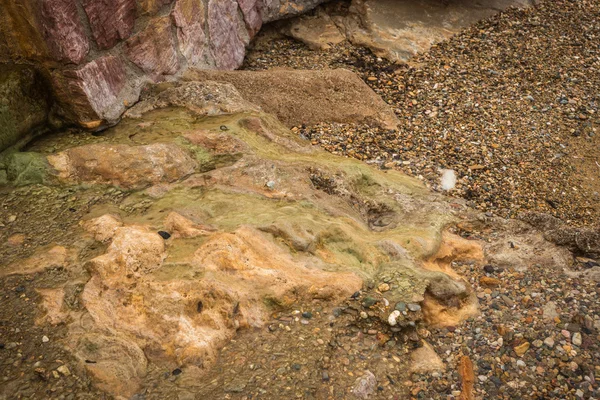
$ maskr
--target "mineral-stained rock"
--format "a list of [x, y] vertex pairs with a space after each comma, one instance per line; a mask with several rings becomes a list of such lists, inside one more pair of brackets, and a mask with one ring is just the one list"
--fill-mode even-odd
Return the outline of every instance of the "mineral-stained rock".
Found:
[[100, 49], [107, 49], [112, 47], [120, 40], [127, 39], [132, 32], [134, 26], [136, 14], [136, 7], [135, 0], [106, 0], [102, 1], [92, 0], [84, 0], [83, 5], [89, 20], [93, 36]]
[[175, 212], [171, 212], [167, 217], [165, 221], [165, 228], [171, 233], [179, 237], [188, 238], [206, 235], [210, 234], [214, 230], [209, 227], [194, 223], [194, 222], [187, 218]]
[[246, 25], [250, 38], [254, 37], [260, 29], [262, 25], [262, 12], [260, 8], [263, 0], [238, 0], [239, 6], [242, 11]]
[[67, 249], [61, 246], [55, 246], [53, 247], [39, 250], [35, 255], [25, 260], [3, 267], [0, 271], [0, 276], [4, 276], [16, 274], [32, 274], [44, 271], [49, 268], [58, 267], [64, 267], [68, 261], [68, 253]]
[[179, 44], [179, 49], [186, 59], [189, 65], [197, 66], [202, 64], [207, 54], [207, 39], [204, 30], [205, 23], [204, 10], [204, 6], [202, 2], [195, 0], [177, 0], [172, 13], [174, 24], [177, 28], [177, 36]]
[[117, 119], [125, 107], [119, 100], [122, 89], [126, 86], [126, 76], [123, 64], [119, 58], [112, 56], [105, 56], [89, 63], [78, 69], [70, 70], [55, 71], [53, 75], [53, 82], [57, 99], [62, 105], [68, 115], [79, 121], [94, 121], [100, 119], [112, 120]]
[[228, 72], [192, 70], [185, 74], [185, 79], [202, 81], [211, 80], [232, 83], [246, 100], [258, 105], [267, 112], [274, 114], [287, 126], [312, 125], [323, 122], [358, 123], [372, 123], [390, 129], [398, 125], [399, 121], [387, 104], [351, 71], [341, 69], [337, 70], [311, 71], [240, 71]]
[[173, 0], [137, 0], [138, 7], [141, 14], [148, 14], [152, 15], [157, 13], [162, 7], [167, 5], [173, 2]]
[[49, 95], [45, 90], [45, 83], [41, 76], [33, 69], [28, 67], [4, 65], [0, 64], [0, 152], [18, 141], [30, 137], [36, 128], [46, 124], [50, 107]]
[[44, 60], [49, 57], [48, 50], [39, 25], [39, 7], [40, 3], [34, 0], [24, 0], [20, 1], [8, 0], [0, 0], [0, 37], [0, 61], [5, 62], [18, 59], [32, 59], [38, 61]]
[[184, 149], [174, 144], [166, 144], [156, 143], [151, 145], [139, 146], [98, 144], [76, 147], [48, 157], [50, 163], [56, 171], [59, 179], [69, 182], [91, 182], [115, 185], [126, 188], [138, 188], [161, 182], [172, 182], [192, 173], [197, 164]]
[[72, 347], [75, 354], [87, 371], [95, 380], [100, 388], [123, 398], [129, 398], [134, 395], [139, 388], [142, 378], [146, 375], [147, 359], [141, 348], [131, 341], [109, 334], [95, 333], [85, 333], [73, 343], [69, 343], [69, 347]]
[[[78, 310], [69, 310], [67, 344], [100, 387], [118, 396], [131, 396], [139, 387], [149, 362], [151, 371], [181, 369], [188, 378], [194, 368], [198, 373], [215, 361], [218, 350], [227, 344], [240, 329], [265, 327], [275, 312], [318, 302], [327, 308], [358, 292], [365, 281], [386, 282], [385, 298], [373, 299], [372, 318], [389, 318], [390, 308], [401, 302], [410, 304], [411, 316], [421, 315], [418, 309], [429, 290], [450, 304], [456, 296], [455, 309], [473, 305], [462, 300], [469, 288], [439, 271], [421, 269], [421, 261], [436, 258], [444, 227], [454, 219], [450, 205], [428, 192], [419, 181], [392, 170], [382, 172], [354, 159], [338, 158], [314, 147], [284, 127], [279, 121], [244, 100], [231, 84], [204, 81], [160, 85], [135, 107], [143, 122], [127, 118], [120, 125], [88, 140], [98, 142], [64, 150], [47, 157], [59, 178], [75, 183], [112, 184], [137, 189], [154, 184], [150, 189], [124, 192], [118, 209], [99, 204], [80, 226], [92, 235], [83, 235], [80, 243], [92, 250], [75, 252], [82, 258], [69, 261], [68, 271], [86, 276]], [[375, 376], [365, 373], [354, 388], [359, 397], [376, 389]], [[399, 223], [380, 229], [370, 222], [382, 212], [393, 216]], [[403, 248], [392, 257], [378, 245], [385, 238], [391, 248]], [[208, 170], [200, 170], [199, 164], [210, 158], [221, 158]], [[442, 261], [461, 257], [456, 250]], [[92, 237], [107, 244], [106, 248], [93, 242]], [[186, 108], [155, 109], [174, 105]], [[460, 316], [474, 315], [470, 308]], [[131, 141], [150, 144], [130, 146]]]
[[89, 50], [89, 42], [78, 14], [76, 2], [71, 0], [41, 0], [40, 24], [50, 52], [57, 61], [63, 61], [78, 64], [84, 59]]
[[105, 214], [103, 216], [89, 220], [81, 222], [81, 226], [88, 232], [94, 236], [95, 240], [102, 242], [106, 242], [110, 240], [114, 235], [116, 230], [124, 225], [119, 217], [114, 215]]
[[475, 380], [473, 368], [473, 364], [468, 356], [462, 356], [460, 360], [459, 369], [459, 374], [462, 386], [462, 392], [461, 390], [460, 400], [474, 400], [474, 384]]
[[174, 40], [171, 30], [171, 21], [169, 17], [161, 17], [150, 21], [145, 29], [141, 32], [130, 38], [126, 43], [126, 53], [129, 59], [145, 72], [157, 77], [164, 74], [173, 74], [177, 72], [179, 68], [179, 63]]
[[243, 23], [238, 16], [238, 3], [234, 0], [210, 0], [208, 6], [208, 17], [209, 31], [213, 53], [217, 68], [227, 70], [237, 69], [242, 64], [245, 54], [245, 46], [249, 39], [242, 36], [244, 30]]

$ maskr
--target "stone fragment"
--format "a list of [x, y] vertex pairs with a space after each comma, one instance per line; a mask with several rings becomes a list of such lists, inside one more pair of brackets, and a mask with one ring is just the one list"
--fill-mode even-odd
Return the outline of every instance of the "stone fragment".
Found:
[[546, 321], [553, 321], [554, 319], [555, 318], [559, 316], [555, 302], [550, 301], [545, 304], [544, 305], [542, 309], [543, 313], [543, 319]]
[[89, 20], [92, 34], [97, 44], [100, 49], [107, 49], [111, 48], [120, 40], [127, 39], [133, 31], [136, 15], [136, 5], [135, 0], [106, 0], [102, 1], [92, 0], [86, 0], [82, 3]]
[[242, 64], [245, 54], [245, 47], [247, 40], [241, 36], [240, 29], [242, 22], [239, 18], [238, 13], [238, 5], [236, 1], [232, 0], [210, 0], [208, 6], [208, 17], [209, 31], [214, 58], [218, 69], [231, 70], [238, 68]]
[[445, 370], [445, 365], [433, 348], [427, 343], [423, 341], [423, 346], [415, 350], [411, 354], [411, 364], [410, 368], [412, 373], [427, 373], [440, 372]]
[[178, 237], [187, 238], [207, 235], [215, 231], [209, 227], [204, 226], [197, 224], [181, 215], [175, 212], [171, 212], [167, 217], [165, 221], [165, 228], [170, 232], [171, 232]]
[[68, 254], [66, 248], [59, 246], [55, 246], [48, 249], [41, 249], [31, 257], [9, 265], [0, 270], [0, 276], [31, 274], [41, 272], [49, 268], [60, 267], [65, 267], [68, 258]]
[[[324, 13], [313, 16], [301, 16], [290, 21], [283, 30], [283, 33], [295, 39], [304, 43], [314, 50], [327, 50], [331, 48], [331, 45], [335, 45], [343, 42], [346, 38], [340, 31], [330, 16]], [[368, 80], [372, 81], [378, 79], [370, 76]]]
[[89, 50], [89, 42], [78, 14], [76, 2], [72, 0], [40, 0], [40, 22], [43, 34], [51, 54], [55, 60], [77, 64], [81, 63], [86, 56]]
[[574, 332], [572, 338], [572, 343], [576, 346], [581, 346], [582, 342], [582, 337], [581, 333], [577, 332]]
[[70, 376], [71, 374], [70, 370], [69, 369], [66, 365], [62, 365], [57, 368], [57, 371], [63, 375], [64, 376]]
[[377, 385], [377, 380], [374, 374], [367, 369], [362, 376], [356, 379], [355, 383], [352, 389], [352, 392], [356, 398], [363, 399], [367, 399], [370, 395], [374, 393]]
[[530, 343], [529, 342], [525, 342], [513, 348], [516, 354], [520, 357], [521, 357], [527, 352], [530, 347]]
[[201, 65], [206, 62], [205, 57], [207, 54], [207, 39], [204, 31], [205, 21], [205, 13], [203, 3], [195, 0], [177, 0], [172, 12], [172, 16], [174, 24], [177, 28], [177, 34], [179, 49], [191, 67]]
[[171, 30], [171, 19], [168, 17], [160, 17], [150, 21], [144, 30], [132, 37], [126, 41], [126, 54], [129, 59], [146, 73], [151, 74], [156, 79], [161, 75], [171, 75], [176, 73], [179, 68], [179, 62], [177, 53], [175, 47], [175, 42]]
[[44, 315], [36, 319], [36, 324], [41, 325], [46, 323], [55, 326], [67, 320], [68, 314], [62, 310], [64, 299], [64, 291], [61, 287], [56, 289], [36, 289], [36, 291], [41, 297], [41, 307], [44, 311]]
[[401, 312], [397, 310], [395, 310], [389, 315], [388, 320], [388, 322], [390, 326], [395, 326], [397, 323], [397, 319], [401, 314]]
[[460, 396], [460, 400], [474, 400], [474, 383], [475, 381], [473, 368], [473, 364], [468, 356], [462, 356], [460, 360], [459, 369], [459, 374], [462, 385], [462, 390]]
[[502, 282], [498, 279], [490, 277], [484, 276], [480, 278], [480, 285], [482, 286], [491, 287], [495, 287], [500, 286]]
[[80, 224], [83, 228], [83, 229], [92, 234], [97, 241], [104, 242], [108, 242], [114, 235], [117, 229], [124, 225], [123, 224], [119, 216], [106, 214], [102, 216], [85, 221], [81, 221]]
[[140, 188], [162, 182], [173, 182], [194, 172], [197, 162], [185, 151], [180, 147], [171, 143], [154, 143], [146, 146], [137, 146], [101, 144], [86, 145], [69, 149], [59, 153], [48, 156], [48, 160], [54, 169], [59, 179], [67, 182], [78, 183], [83, 182], [109, 184], [125, 188]]
[[133, 342], [112, 335], [108, 336], [97, 333], [89, 333], [77, 339], [73, 345], [76, 356], [83, 364], [88, 373], [94, 378], [97, 386], [101, 389], [125, 398], [131, 398], [139, 389], [142, 378], [146, 375], [147, 361], [143, 351]]

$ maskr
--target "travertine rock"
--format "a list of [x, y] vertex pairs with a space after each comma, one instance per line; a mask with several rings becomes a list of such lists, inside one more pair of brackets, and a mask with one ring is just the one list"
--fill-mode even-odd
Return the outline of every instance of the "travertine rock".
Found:
[[155, 143], [144, 146], [98, 144], [73, 148], [57, 154], [48, 156], [48, 160], [56, 172], [59, 179], [72, 183], [85, 182], [116, 185], [125, 188], [138, 188], [161, 182], [173, 182], [194, 172], [197, 162], [182, 148], [174, 144], [166, 143]]

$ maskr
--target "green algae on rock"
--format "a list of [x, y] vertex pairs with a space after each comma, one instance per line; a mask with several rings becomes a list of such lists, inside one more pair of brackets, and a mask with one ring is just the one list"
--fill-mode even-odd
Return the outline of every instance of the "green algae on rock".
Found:
[[[383, 281], [387, 290], [376, 295], [369, 311], [386, 324], [397, 303], [406, 301], [416, 311], [428, 296], [436, 306], [429, 314], [455, 311], [463, 318], [477, 311], [469, 284], [439, 268], [424, 268], [426, 259], [434, 264], [444, 238], [443, 231], [455, 218], [453, 209], [442, 197], [428, 191], [421, 183], [398, 172], [377, 170], [356, 160], [340, 158], [314, 148], [281, 125], [278, 120], [254, 107], [231, 103], [225, 109], [203, 96], [195, 96], [204, 86], [218, 89], [218, 82], [193, 82], [166, 88], [158, 96], [131, 109], [145, 111], [98, 136], [90, 136], [73, 148], [63, 137], [46, 138], [30, 147], [44, 160], [52, 185], [117, 186], [126, 192], [118, 208], [94, 206], [82, 222], [81, 247], [94, 247], [96, 242], [107, 243], [94, 252], [81, 251], [82, 256], [65, 267], [71, 274], [85, 276], [80, 308], [53, 314], [69, 325], [69, 340], [66, 344], [103, 389], [115, 394], [133, 395], [143, 383], [147, 363], [170, 368], [185, 366], [198, 374], [215, 360], [217, 350], [231, 340], [239, 329], [263, 326], [271, 313], [290, 306], [318, 300], [334, 306], [363, 287], [375, 287]], [[164, 101], [184, 93], [186, 102]], [[445, 262], [461, 255], [459, 250], [444, 258]], [[157, 231], [170, 231], [170, 238], [158, 236]]]

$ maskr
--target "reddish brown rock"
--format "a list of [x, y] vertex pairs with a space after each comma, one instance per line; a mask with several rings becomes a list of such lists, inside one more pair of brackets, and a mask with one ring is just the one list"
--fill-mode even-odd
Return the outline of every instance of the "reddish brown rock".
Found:
[[245, 43], [240, 33], [240, 24], [242, 24], [238, 15], [238, 3], [233, 0], [210, 0], [208, 8], [209, 27], [209, 31], [212, 42], [212, 49], [216, 64], [218, 69], [232, 70], [238, 68], [242, 64], [245, 54]]
[[250, 38], [254, 37], [260, 29], [262, 25], [262, 17], [260, 8], [261, 2], [260, 0], [238, 0], [239, 6], [242, 11], [246, 25]]
[[157, 13], [162, 7], [169, 4], [173, 2], [173, 0], [137, 0], [139, 10], [140, 14], [148, 14], [153, 15]]
[[71, 62], [77, 64], [81, 63], [89, 51], [89, 42], [84, 30], [81, 20], [79, 18], [75, 1], [71, 0], [42, 0], [40, 4], [41, 8], [41, 16], [40, 20], [43, 36], [53, 58], [58, 61], [67, 62]]
[[89, 20], [93, 36], [100, 49], [107, 49], [112, 47], [120, 40], [127, 39], [131, 34], [134, 26], [136, 15], [136, 7], [135, 0], [105, 0], [101, 1], [93, 0], [84, 0], [83, 5]]
[[473, 392], [475, 379], [474, 378], [473, 364], [468, 356], [462, 356], [459, 367], [459, 374], [462, 385], [462, 391], [460, 396], [460, 400], [473, 400], [474, 398]]
[[172, 13], [174, 24], [177, 28], [177, 36], [179, 44], [179, 49], [190, 65], [201, 65], [206, 53], [207, 43], [207, 39], [203, 28], [205, 24], [204, 11], [204, 7], [202, 2], [194, 0], [177, 0]]
[[76, 70], [57, 71], [53, 76], [53, 84], [57, 98], [70, 117], [81, 122], [103, 119], [109, 120], [117, 118], [124, 109], [124, 105], [120, 102], [118, 97], [126, 82], [126, 74], [121, 60], [112, 56], [106, 56], [91, 62]]
[[179, 63], [174, 40], [171, 31], [171, 24], [169, 16], [153, 19], [144, 30], [131, 38], [126, 43], [126, 53], [129, 59], [145, 72], [157, 75], [170, 74], [176, 73], [179, 68]]
[[194, 172], [197, 164], [184, 149], [174, 144], [166, 143], [156, 143], [151, 145], [139, 146], [96, 144], [77, 147], [49, 156], [48, 160], [54, 169], [59, 179], [68, 182], [76, 183], [85, 182], [103, 184], [109, 184], [125, 188], [141, 188], [161, 182], [173, 182]]

